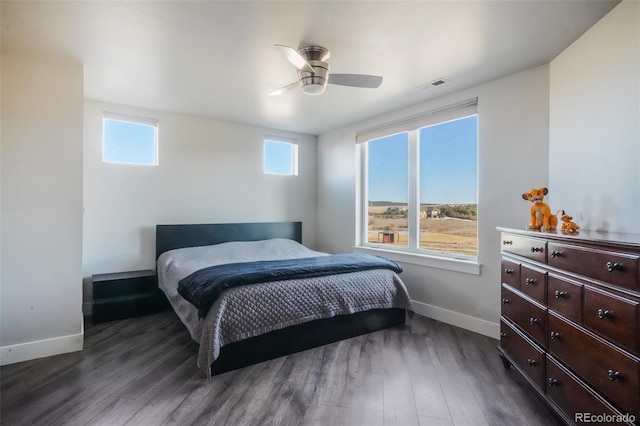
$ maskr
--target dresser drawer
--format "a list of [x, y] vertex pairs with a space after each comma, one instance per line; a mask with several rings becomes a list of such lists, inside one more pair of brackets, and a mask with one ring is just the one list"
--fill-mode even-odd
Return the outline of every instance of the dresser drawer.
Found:
[[638, 322], [639, 302], [614, 295], [589, 286], [585, 286], [584, 297], [584, 302], [583, 323], [589, 328], [602, 336], [615, 342], [638, 354], [638, 334], [639, 326]]
[[533, 342], [501, 317], [501, 347], [511, 360], [518, 368], [522, 373], [526, 375], [535, 386], [544, 392], [544, 352]]
[[577, 282], [564, 278], [550, 272], [547, 281], [547, 304], [549, 308], [579, 323], [582, 321], [582, 291], [583, 285]]
[[543, 304], [546, 304], [547, 280], [547, 272], [541, 269], [522, 264], [521, 271], [520, 290], [537, 301]]
[[548, 347], [549, 352], [565, 364], [592, 386], [598, 389], [601, 395], [625, 412], [631, 413], [640, 419], [640, 391], [638, 387], [640, 373], [639, 368], [639, 360], [584, 329], [563, 319], [553, 312], [548, 311], [550, 336]]
[[548, 247], [548, 265], [616, 285], [636, 290], [640, 289], [638, 274], [640, 256], [610, 251], [591, 249], [557, 243], [549, 242]]
[[525, 296], [516, 290], [506, 285], [502, 285], [502, 315], [508, 318], [516, 324], [532, 338], [540, 344], [544, 346], [546, 341], [546, 308]]
[[[587, 413], [592, 416], [606, 415], [613, 416], [621, 416], [623, 415], [596, 393], [587, 385], [560, 364], [551, 356], [547, 355], [546, 360], [546, 391], [547, 395], [564, 413], [569, 419], [577, 424], [583, 424]], [[612, 424], [610, 423], [599, 423], [602, 424]]]
[[502, 283], [508, 284], [515, 288], [519, 288], [520, 278], [520, 263], [513, 261], [509, 259], [503, 258], [501, 262], [501, 266], [502, 268], [501, 273], [501, 277]]
[[531, 238], [506, 234], [502, 234], [502, 251], [515, 254], [543, 263], [546, 263], [546, 241], [541, 239]]

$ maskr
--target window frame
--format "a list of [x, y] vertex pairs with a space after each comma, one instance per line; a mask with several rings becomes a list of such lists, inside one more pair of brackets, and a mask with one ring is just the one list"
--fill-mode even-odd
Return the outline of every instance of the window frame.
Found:
[[[356, 219], [356, 240], [355, 251], [370, 252], [383, 255], [397, 261], [478, 275], [480, 274], [479, 225], [478, 228], [478, 252], [476, 256], [434, 251], [420, 248], [419, 239], [420, 220], [418, 215], [420, 199], [419, 194], [420, 146], [419, 134], [422, 128], [449, 122], [478, 114], [477, 109], [477, 97], [456, 104], [361, 131], [356, 136], [356, 154], [359, 159], [358, 168]], [[408, 243], [406, 247], [383, 244], [368, 241], [368, 157], [369, 141], [391, 136], [403, 132], [408, 132], [408, 217]], [[479, 195], [476, 188], [476, 204]], [[480, 158], [478, 151], [476, 161]]]
[[[263, 173], [267, 175], [282, 176], [298, 176], [299, 170], [299, 153], [298, 140], [296, 139], [277, 136], [266, 135], [263, 139]], [[271, 172], [267, 171], [267, 142], [291, 145], [291, 173], [285, 173]]]
[[[102, 128], [102, 162], [108, 164], [120, 164], [140, 166], [159, 166], [159, 148], [158, 139], [159, 135], [158, 126], [158, 119], [131, 115], [106, 111], [103, 111]], [[117, 121], [132, 124], [151, 127], [154, 129], [153, 154], [153, 163], [145, 163], [129, 161], [120, 161], [106, 160], [105, 157], [107, 141], [106, 136], [106, 120]]]

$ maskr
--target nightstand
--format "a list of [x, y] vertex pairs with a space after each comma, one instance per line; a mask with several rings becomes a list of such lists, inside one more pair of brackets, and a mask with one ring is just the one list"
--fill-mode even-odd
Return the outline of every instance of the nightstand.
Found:
[[167, 299], [158, 287], [156, 271], [152, 270], [143, 270], [92, 275], [93, 289], [93, 322], [97, 323], [152, 314], [166, 309], [169, 305]]

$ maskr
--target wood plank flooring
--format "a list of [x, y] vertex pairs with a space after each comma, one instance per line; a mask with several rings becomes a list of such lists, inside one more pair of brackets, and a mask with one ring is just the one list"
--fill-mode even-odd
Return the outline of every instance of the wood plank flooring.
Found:
[[514, 370], [505, 370], [497, 354], [495, 340], [413, 314], [406, 325], [346, 340], [216, 376], [210, 382], [196, 366], [197, 347], [173, 312], [164, 312], [157, 315], [93, 325], [87, 322], [84, 351], [0, 367], [0, 424], [5, 425], [292, 425], [421, 425], [488, 425], [492, 426], [537, 425], [549, 426], [562, 424]]

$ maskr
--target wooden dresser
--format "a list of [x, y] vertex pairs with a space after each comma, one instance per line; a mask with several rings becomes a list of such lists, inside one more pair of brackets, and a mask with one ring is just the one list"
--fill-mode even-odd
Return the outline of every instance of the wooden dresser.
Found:
[[573, 234], [563, 234], [559, 231], [543, 232], [498, 228], [501, 233], [501, 334], [499, 352], [506, 369], [513, 365], [568, 424], [638, 424], [640, 417], [640, 235], [583, 231]]

